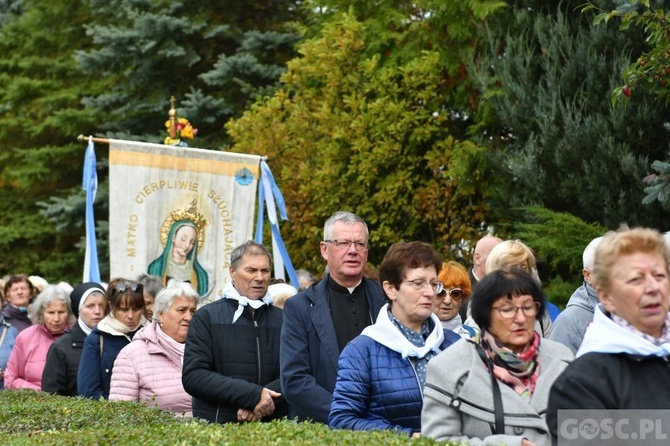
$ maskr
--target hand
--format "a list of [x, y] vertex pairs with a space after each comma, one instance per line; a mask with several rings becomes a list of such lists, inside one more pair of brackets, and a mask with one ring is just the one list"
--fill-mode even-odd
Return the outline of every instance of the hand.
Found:
[[411, 436], [411, 438], [416, 439], [421, 438], [421, 433], [419, 432], [413, 432]]
[[242, 408], [240, 408], [237, 412], [237, 417], [238, 421], [243, 422], [247, 422], [254, 421], [259, 419], [261, 419], [256, 417], [253, 411]]
[[260, 418], [270, 415], [274, 412], [275, 408], [273, 398], [277, 398], [281, 397], [281, 394], [266, 388], [263, 388], [259, 401], [255, 407], [253, 411], [254, 415]]
[[533, 442], [523, 437], [521, 445], [524, 446], [536, 446], [536, 443]]

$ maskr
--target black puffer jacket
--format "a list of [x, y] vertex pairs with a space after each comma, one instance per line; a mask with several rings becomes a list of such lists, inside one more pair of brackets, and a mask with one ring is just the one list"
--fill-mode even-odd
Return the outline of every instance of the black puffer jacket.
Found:
[[[184, 389], [193, 397], [193, 416], [213, 422], [225, 423], [237, 421], [237, 410], [241, 408], [253, 410], [259, 400], [263, 387], [280, 392], [279, 350], [283, 313], [281, 309], [270, 306], [264, 306], [252, 312], [250, 307], [246, 307], [238, 320], [233, 324], [233, 316], [238, 306], [237, 301], [224, 298], [203, 307], [197, 311], [190, 325], [186, 341], [182, 377]], [[288, 407], [283, 397], [275, 400], [275, 412], [262, 421], [285, 417], [288, 412]]]
[[76, 321], [75, 324], [64, 334], [52, 344], [48, 352], [45, 366], [42, 378], [41, 386], [43, 391], [53, 393], [64, 396], [77, 396], [77, 376], [84, 343], [87, 336]]

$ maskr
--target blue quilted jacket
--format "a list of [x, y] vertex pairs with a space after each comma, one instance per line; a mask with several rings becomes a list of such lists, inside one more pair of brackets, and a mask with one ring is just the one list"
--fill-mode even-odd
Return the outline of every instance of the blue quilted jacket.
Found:
[[[410, 435], [421, 430], [421, 412], [423, 404], [422, 390], [412, 363], [400, 353], [389, 348], [368, 336], [362, 334], [350, 342], [342, 352], [338, 363], [339, 369], [328, 423], [332, 427], [356, 430], [392, 430]], [[462, 338], [449, 330], [443, 330], [444, 339], [440, 347], [441, 351]], [[381, 310], [380, 317], [385, 312]]]
[[[5, 370], [8, 360], [16, 340], [18, 333], [17, 329], [4, 321], [2, 315], [0, 315], [0, 338], [2, 338], [2, 334], [5, 329], [7, 330], [4, 339], [0, 345], [0, 369]], [[0, 389], [4, 389], [4, 378], [0, 378]]]

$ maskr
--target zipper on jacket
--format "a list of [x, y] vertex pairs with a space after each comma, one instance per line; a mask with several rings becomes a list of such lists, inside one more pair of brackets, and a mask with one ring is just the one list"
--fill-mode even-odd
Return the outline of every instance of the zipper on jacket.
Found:
[[421, 388], [421, 383], [419, 379], [418, 374], [414, 365], [412, 361], [408, 357], [407, 359], [414, 373], [420, 392], [422, 400], [423, 401], [424, 400], [423, 391], [422, 386]]
[[256, 342], [257, 352], [257, 359], [258, 381], [258, 385], [262, 385], [261, 380], [261, 357], [260, 348], [259, 329], [258, 324], [256, 319], [254, 317], [253, 321], [254, 323], [254, 330]]

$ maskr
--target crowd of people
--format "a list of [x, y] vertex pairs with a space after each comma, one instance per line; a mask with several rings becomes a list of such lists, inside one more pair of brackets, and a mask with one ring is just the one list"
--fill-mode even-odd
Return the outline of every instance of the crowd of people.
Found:
[[669, 255], [663, 235], [652, 229], [623, 227], [592, 240], [583, 250], [583, 281], [562, 312], [545, 298], [533, 250], [519, 240], [505, 240], [489, 235], [477, 241], [470, 270], [454, 260], [445, 260], [429, 245], [420, 241], [395, 243], [387, 251], [377, 271], [368, 266], [369, 235], [367, 223], [353, 213], [339, 211], [325, 222], [319, 250], [328, 267], [320, 280], [306, 270], [298, 270], [298, 285], [272, 278], [272, 256], [266, 247], [248, 240], [231, 252], [230, 281], [216, 301], [202, 305], [198, 291], [191, 282], [144, 274], [135, 278], [113, 278], [109, 283], [51, 284], [36, 276], [15, 275], [4, 278], [0, 324], [0, 387], [7, 389], [35, 389], [59, 395], [136, 402], [217, 423], [267, 421], [286, 417], [354, 430], [388, 430], [403, 435], [477, 444], [537, 445], [555, 443], [559, 435], [559, 411], [583, 409], [665, 409], [670, 407], [670, 389], [665, 383], [670, 376]]

